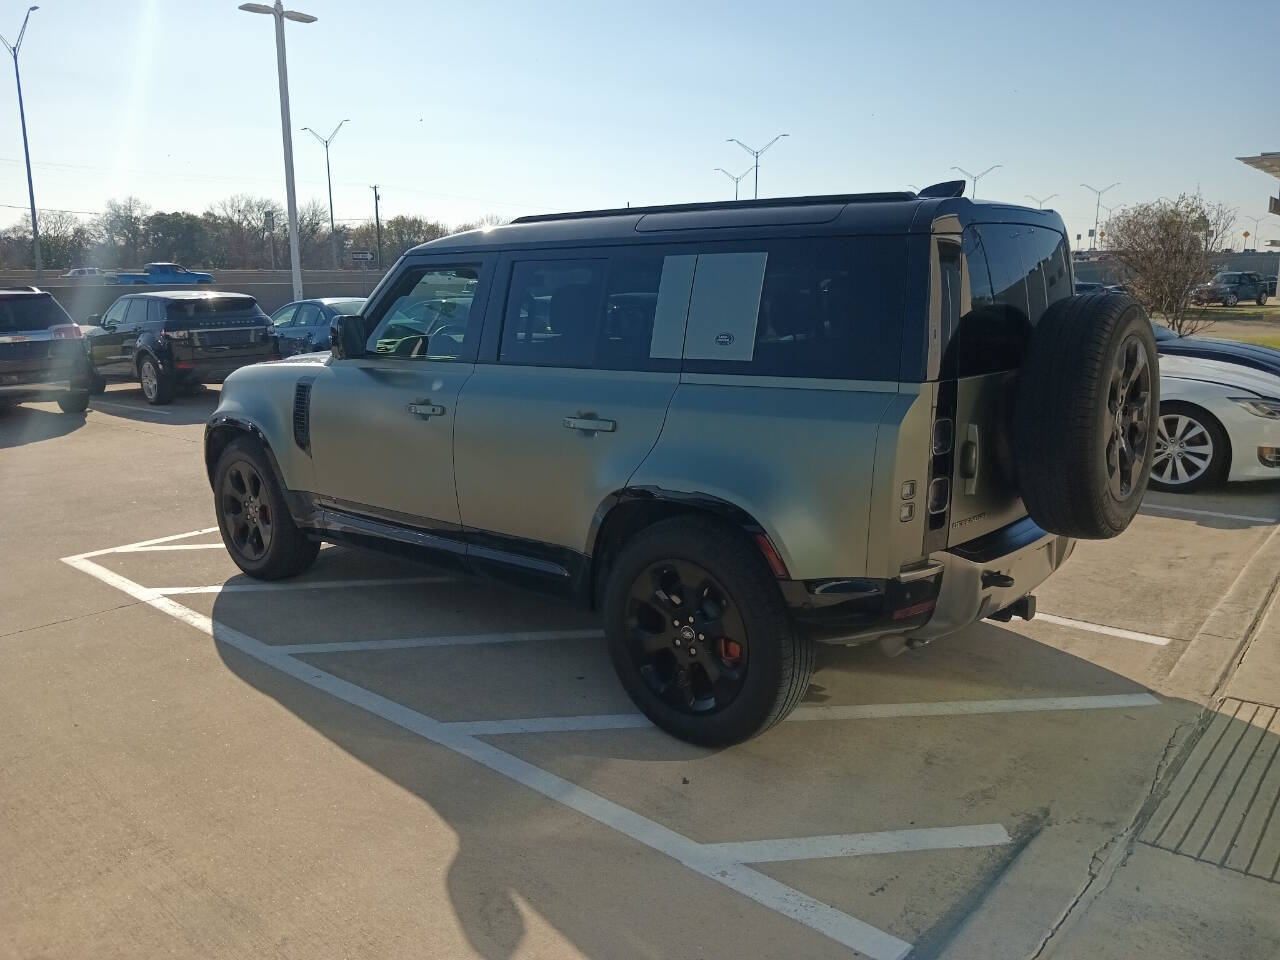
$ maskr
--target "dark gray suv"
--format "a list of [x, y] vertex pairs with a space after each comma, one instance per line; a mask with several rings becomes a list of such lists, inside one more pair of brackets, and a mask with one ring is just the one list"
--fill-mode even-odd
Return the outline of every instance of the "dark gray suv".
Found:
[[206, 430], [205, 459], [222, 536], [233, 559], [248, 575], [271, 580], [305, 571], [323, 541], [379, 546], [571, 598], [601, 611], [612, 659], [626, 691], [657, 725], [691, 742], [722, 745], [749, 737], [784, 718], [809, 689], [816, 643], [879, 643], [890, 654], [927, 643], [980, 619], [1034, 615], [1034, 589], [1070, 556], [1076, 538], [1118, 535], [1133, 517], [1148, 480], [1159, 377], [1151, 326], [1133, 299], [1117, 294], [1076, 295], [1062, 220], [1050, 211], [964, 200], [955, 182], [921, 192], [830, 196], [556, 214], [441, 239], [409, 251], [381, 282], [360, 314], [334, 320], [331, 351], [232, 373]]

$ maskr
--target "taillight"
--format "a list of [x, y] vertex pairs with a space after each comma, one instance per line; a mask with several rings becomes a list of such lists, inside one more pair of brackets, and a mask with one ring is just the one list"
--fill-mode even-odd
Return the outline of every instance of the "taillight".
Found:
[[61, 324], [50, 327], [49, 331], [53, 340], [75, 340], [83, 338], [83, 333], [79, 326], [75, 324]]
[[946, 477], [935, 477], [930, 483], [928, 490], [927, 505], [928, 512], [932, 515], [944, 514], [949, 506], [950, 496], [950, 479]]

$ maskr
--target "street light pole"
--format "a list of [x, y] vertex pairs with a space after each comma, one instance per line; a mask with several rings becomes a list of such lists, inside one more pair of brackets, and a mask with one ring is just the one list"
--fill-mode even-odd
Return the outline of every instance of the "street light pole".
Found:
[[382, 267], [382, 236], [379, 206], [380, 198], [378, 185], [372, 185], [371, 188], [373, 192], [375, 209], [375, 222], [377, 249], [377, 265], [380, 270]]
[[1029, 194], [1024, 195], [1037, 203], [1039, 209], [1043, 209], [1045, 203], [1059, 195], [1055, 193], [1042, 199]]
[[1260, 239], [1259, 234], [1261, 217], [1255, 217], [1247, 216], [1242, 219], [1253, 222], [1254, 222], [1255, 226], [1253, 233], [1255, 244], [1255, 250], [1258, 249], [1258, 243]]
[[1096, 197], [1095, 220], [1095, 224], [1093, 242], [1090, 249], [1096, 249], [1097, 233], [1099, 222], [1101, 206], [1100, 200], [1101, 196], [1116, 186], [1120, 185], [1120, 182], [1116, 182], [1100, 190], [1084, 183], [1079, 185], [1095, 193]]
[[958, 166], [952, 166], [951, 169], [956, 170], [972, 180], [971, 200], [977, 200], [976, 189], [978, 180], [994, 170], [1001, 167], [1003, 164], [996, 164], [977, 174], [974, 174]]
[[331, 225], [331, 241], [333, 264], [335, 270], [339, 269], [339, 258], [332, 192], [329, 153], [329, 147], [341, 128], [350, 118], [341, 121], [334, 129], [328, 138], [322, 137], [310, 127], [304, 127], [303, 130], [312, 134], [324, 147], [326, 164], [326, 175], [328, 187], [329, 208]]
[[733, 181], [734, 185], [734, 199], [736, 202], [739, 198], [739, 183], [747, 174], [751, 173], [753, 168], [748, 168], [743, 174], [735, 176], [723, 168], [717, 167], [716, 170], [720, 172]]
[[283, 142], [287, 207], [289, 219], [293, 296], [296, 301], [303, 298], [296, 201], [286, 58], [285, 36], [283, 23], [285, 19], [301, 23], [314, 23], [317, 18], [308, 14], [284, 9], [281, 0], [276, 0], [272, 6], [259, 3], [242, 3], [238, 9], [248, 12], [274, 16]]
[[11, 44], [0, 35], [0, 40], [13, 58], [26, 170], [28, 185], [30, 210], [32, 225], [33, 248], [36, 284], [42, 283], [43, 272], [38, 219], [35, 201], [27, 132], [18, 58], [31, 12], [37, 10], [39, 6], [33, 5], [28, 9], [15, 43]]
[[783, 133], [778, 135], [762, 147], [758, 149], [751, 148], [741, 141], [735, 138], [728, 138], [725, 142], [733, 142], [737, 144], [747, 152], [753, 156], [754, 183], [753, 198], [758, 199], [758, 179], [759, 157], [779, 140], [785, 137], [789, 137], [789, 134]]

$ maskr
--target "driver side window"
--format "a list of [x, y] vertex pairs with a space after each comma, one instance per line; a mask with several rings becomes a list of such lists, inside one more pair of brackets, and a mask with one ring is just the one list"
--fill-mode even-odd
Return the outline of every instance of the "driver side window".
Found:
[[383, 304], [387, 304], [381, 317], [375, 316], [368, 321], [375, 324], [366, 344], [367, 356], [401, 360], [449, 360], [473, 356], [480, 329], [481, 317], [472, 308], [479, 287], [481, 263], [449, 265], [430, 265], [406, 270]]
[[128, 305], [129, 301], [125, 299], [119, 299], [111, 306], [102, 319], [103, 324], [118, 324], [123, 318]]

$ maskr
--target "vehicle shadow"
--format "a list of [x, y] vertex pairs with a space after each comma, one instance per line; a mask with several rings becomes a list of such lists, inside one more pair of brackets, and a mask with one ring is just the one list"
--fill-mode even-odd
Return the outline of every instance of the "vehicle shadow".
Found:
[[55, 409], [51, 411], [20, 405], [0, 405], [0, 449], [9, 448], [65, 436], [85, 425], [86, 418], [84, 413], [64, 413]]
[[[674, 931], [689, 915], [688, 886], [654, 882], [653, 889], [625, 890], [604, 879], [598, 861], [610, 857], [552, 803], [524, 788], [494, 791], [490, 772], [287, 675], [216, 639], [216, 649], [229, 670], [365, 765], [422, 801], [454, 831], [458, 848], [445, 880], [455, 915], [473, 950], [488, 960], [513, 959], [529, 931], [521, 907], [526, 903], [587, 957], [681, 955]], [[953, 734], [937, 744], [928, 739], [936, 727], [916, 727], [890, 764], [884, 739], [904, 721], [857, 729], [839, 721], [785, 723], [754, 741], [721, 751], [690, 747], [652, 728], [490, 738], [488, 742], [676, 829], [683, 829], [664, 805], [650, 802], [655, 783], [717, 783], [741, 777], [740, 805], [771, 810], [776, 818], [762, 835], [782, 837], [824, 832], [800, 830], [758, 778], [803, 777], [787, 784], [804, 810], [828, 809], [835, 824], [853, 799], [892, 810], [932, 791], [964, 793], [967, 817], [997, 816], [982, 807], [1009, 784], [970, 770], [952, 751], [969, 748], [976, 757], [1000, 756], [1001, 745]], [[872, 647], [823, 647], [805, 706], [1142, 693], [1145, 687], [1101, 667], [988, 622], [927, 648], [889, 660]], [[621, 702], [600, 640], [575, 647], [576, 666], [554, 645], [515, 643], [449, 648], [416, 657], [389, 650], [309, 655], [303, 661], [440, 720], [455, 719], [434, 709], [463, 690], [493, 716], [564, 715], [563, 698], [586, 682], [590, 701], [607, 705]], [[1031, 781], [1040, 806], [1005, 816], [1036, 831], [1059, 796], [1071, 794], [1082, 767], [1097, 763], [1098, 722], [1074, 735], [1071, 715], [1058, 715], [1053, 734], [1022, 741], [999, 766]], [[330, 615], [314, 608], [316, 590], [273, 593], [224, 592], [215, 600], [212, 619], [270, 644], [303, 642], [312, 623]], [[565, 607], [484, 582], [474, 593], [452, 593], [448, 608], [485, 631], [495, 612], [516, 608], [524, 631], [565, 621]], [[935, 955], [986, 885], [993, 883], [1025, 846], [1021, 842], [991, 852], [972, 890], [915, 933], [916, 956]], [[1200, 711], [1198, 705], [1166, 700], [1178, 716], [1139, 716], [1142, 738], [1131, 731], [1116, 738], [1110, 748], [1136, 768], [1158, 770], [1170, 729]], [[420, 635], [434, 636], [435, 602], [422, 597], [370, 599], [389, 619], [417, 616]], [[717, 956], [761, 956], [749, 924], [716, 924]], [[1150, 784], [1131, 775], [1115, 786], [1137, 810]], [[534, 703], [533, 712], [501, 702], [502, 690], [517, 690]], [[498, 683], [491, 674], [506, 661], [512, 676]], [[568, 714], [631, 712], [617, 707]], [[965, 779], [964, 785], [947, 784], [948, 775]], [[830, 756], [848, 768], [831, 770]], [[1045, 905], [1046, 918], [1063, 904]], [[464, 632], [445, 625], [442, 635]]]
[[170, 403], [162, 405], [148, 404], [139, 387], [125, 384], [113, 385], [103, 394], [90, 396], [90, 409], [102, 415], [141, 422], [180, 425], [192, 425], [205, 423], [216, 406], [220, 395], [216, 388], [207, 388], [180, 392], [175, 395]]
[[1140, 510], [1151, 515], [1183, 519], [1204, 527], [1224, 530], [1271, 526], [1280, 521], [1280, 478], [1272, 480], [1226, 483], [1220, 483], [1193, 494], [1172, 494], [1149, 490]]

